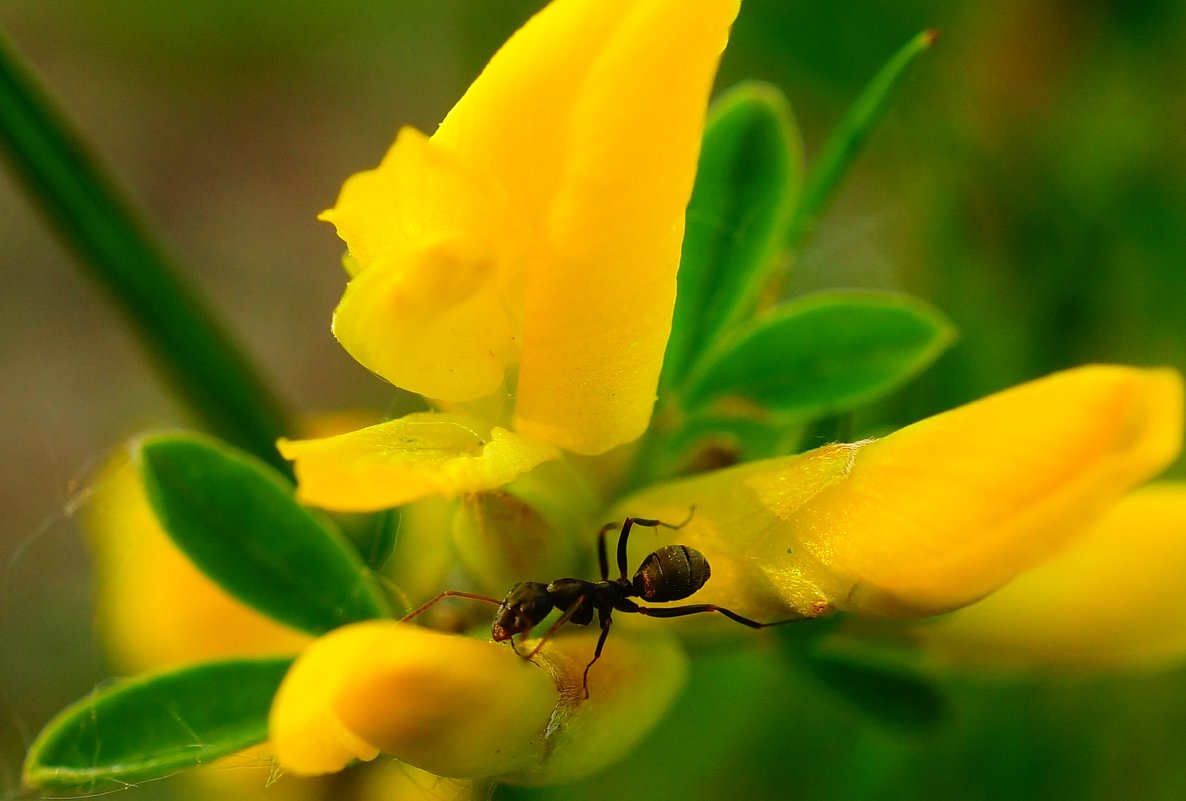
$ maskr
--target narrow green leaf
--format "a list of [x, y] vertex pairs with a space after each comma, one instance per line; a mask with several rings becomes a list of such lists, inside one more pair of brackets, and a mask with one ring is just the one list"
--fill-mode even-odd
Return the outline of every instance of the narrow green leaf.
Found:
[[798, 199], [788, 231], [788, 242], [792, 248], [798, 247], [815, 226], [818, 217], [852, 164], [870, 133], [883, 116], [905, 71], [918, 55], [929, 48], [937, 40], [937, 31], [929, 30], [918, 34], [899, 50], [877, 74], [857, 99], [832, 135], [825, 144], [815, 164], [810, 170]]
[[715, 103], [707, 123], [694, 191], [686, 214], [686, 229], [678, 281], [677, 302], [664, 365], [664, 386], [677, 387], [692, 367], [692, 361], [733, 324], [749, 314], [784, 244], [784, 232], [801, 179], [801, 142], [786, 99], [778, 89], [758, 82], [738, 86]]
[[920, 301], [902, 295], [853, 291], [820, 293], [788, 303], [740, 334], [690, 385], [685, 399], [690, 409], [727, 398], [743, 400], [803, 420], [854, 409], [892, 391], [930, 364], [954, 338], [954, 329], [938, 311]]
[[24, 767], [24, 782], [35, 788], [98, 791], [126, 788], [130, 783], [164, 777], [179, 770], [205, 764], [261, 742], [267, 738], [267, 717], [273, 696], [293, 660], [289, 657], [216, 662], [124, 680], [102, 688], [60, 712], [44, 729], [31, 746]]
[[208, 438], [186, 433], [147, 436], [139, 442], [138, 460], [147, 493], [161, 526], [194, 564], [234, 597], [279, 621], [315, 635], [345, 624], [389, 614], [386, 604], [354, 548], [324, 517], [316, 516], [295, 502], [291, 484], [267, 465]]
[[938, 687], [924, 675], [903, 666], [872, 660], [864, 661], [845, 655], [806, 650], [799, 653], [799, 663], [819, 684], [863, 714], [891, 728], [909, 730], [932, 729], [948, 717], [948, 703]]
[[114, 297], [174, 386], [202, 422], [219, 435], [285, 471], [290, 469], [275, 451], [274, 442], [286, 430], [285, 419], [276, 400], [259, 375], [195, 291], [180, 276], [108, 178], [0, 37], [0, 146], [41, 211], [100, 284]]

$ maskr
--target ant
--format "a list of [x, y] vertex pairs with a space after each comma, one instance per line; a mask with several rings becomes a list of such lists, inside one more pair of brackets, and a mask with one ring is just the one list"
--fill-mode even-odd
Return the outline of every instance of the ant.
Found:
[[[611, 626], [613, 612], [636, 613], [651, 617], [672, 618], [701, 613], [717, 612], [754, 630], [793, 621], [789, 620], [766, 623], [757, 622], [725, 608], [706, 603], [667, 607], [643, 607], [628, 599], [636, 597], [653, 602], [667, 602], [685, 599], [701, 588], [711, 576], [710, 565], [699, 551], [684, 545], [665, 545], [648, 555], [631, 579], [627, 572], [627, 541], [633, 525], [679, 530], [691, 520], [694, 507], [687, 519], [676, 525], [655, 519], [628, 517], [622, 522], [617, 547], [617, 565], [621, 576], [610, 580], [605, 535], [618, 524], [609, 522], [598, 531], [600, 579], [597, 583], [575, 578], [561, 578], [549, 583], [521, 582], [514, 585], [502, 600], [483, 595], [453, 590], [443, 592], [405, 616], [401, 622], [410, 621], [444, 598], [461, 597], [499, 605], [490, 631], [495, 642], [509, 641], [516, 653], [528, 660], [535, 656], [559, 628], [567, 623], [588, 626], [597, 612], [601, 631], [593, 657], [585, 667], [583, 681], [585, 697], [589, 697], [587, 681], [589, 670], [600, 657]], [[542, 621], [554, 608], [564, 611], [529, 654], [522, 654], [516, 646], [513, 635], [528, 632]]]

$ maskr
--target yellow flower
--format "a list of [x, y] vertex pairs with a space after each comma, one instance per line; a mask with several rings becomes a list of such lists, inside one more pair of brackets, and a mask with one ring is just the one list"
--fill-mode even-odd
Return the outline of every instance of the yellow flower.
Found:
[[[648, 426], [670, 322], [682, 229], [713, 72], [738, 6], [733, 0], [555, 0], [505, 45], [431, 138], [405, 128], [378, 168], [350, 178], [328, 218], [348, 245], [350, 281], [334, 318], [334, 334], [357, 360], [390, 382], [424, 396], [434, 409], [330, 439], [280, 443], [296, 468], [302, 500], [325, 508], [367, 511], [423, 499], [487, 492], [528, 478], [547, 485], [545, 461], [572, 467], [609, 464], [578, 460], [635, 440]], [[881, 440], [831, 446], [644, 488], [613, 506], [612, 515], [691, 521], [677, 531], [647, 532], [645, 549], [676, 541], [703, 551], [712, 566], [712, 579], [696, 597], [764, 623], [845, 611], [864, 618], [923, 618], [972, 604], [1064, 549], [1131, 487], [1157, 473], [1177, 455], [1182, 435], [1182, 381], [1173, 371], [1100, 366], [1060, 373], [910, 426]], [[295, 773], [320, 774], [385, 752], [438, 775], [537, 782], [569, 779], [600, 768], [641, 737], [678, 691], [683, 655], [668, 635], [676, 623], [630, 619], [622, 612], [611, 643], [582, 688], [596, 633], [553, 637], [528, 665], [508, 648], [386, 620], [351, 625], [319, 639], [300, 656], [274, 701], [269, 727], [280, 763]], [[706, 614], [696, 624], [740, 628], [718, 615]]]
[[329, 440], [280, 443], [283, 454], [295, 462], [302, 501], [328, 508], [373, 511], [432, 494], [449, 495], [495, 488], [564, 451], [595, 455], [639, 437], [649, 422], [673, 311], [685, 209], [691, 192], [709, 91], [739, 0], [557, 0], [537, 15], [503, 47], [431, 138], [405, 128], [379, 167], [349, 179], [335, 208], [324, 214], [348, 244], [351, 279], [334, 317], [334, 333], [356, 360], [394, 384], [422, 395], [440, 409]]
[[[1176, 371], [1093, 366], [1056, 374], [917, 423], [881, 439], [834, 445], [642, 488], [622, 500], [612, 478], [596, 489], [578, 474], [618, 469], [610, 450], [639, 438], [649, 422], [671, 320], [683, 225], [713, 76], [738, 0], [555, 0], [507, 43], [431, 138], [405, 128], [377, 169], [351, 177], [329, 219], [347, 243], [350, 280], [334, 319], [334, 334], [357, 360], [392, 383], [423, 396], [433, 409], [331, 438], [280, 442], [295, 467], [302, 501], [333, 510], [371, 511], [407, 503], [402, 534], [424, 543], [426, 527], [442, 542], [405, 571], [433, 587], [450, 569], [449, 540], [531, 528], [532, 545], [575, 535], [557, 521], [580, 521], [608, 507], [608, 517], [647, 516], [687, 525], [636, 535], [637, 552], [676, 542], [701, 550], [712, 567], [711, 579], [690, 603], [714, 604], [760, 622], [819, 617], [839, 610], [861, 618], [923, 619], [973, 605], [1053, 561], [1129, 491], [1175, 459], [1182, 440], [1183, 386]], [[301, 775], [328, 773], [384, 753], [436, 775], [482, 780], [564, 782], [600, 769], [634, 745], [665, 712], [682, 685], [686, 665], [675, 623], [619, 613], [606, 651], [584, 681], [598, 631], [548, 637], [529, 663], [505, 646], [384, 619], [344, 626], [305, 646], [273, 701], [269, 722], [270, 745], [283, 769]], [[707, 607], [683, 624], [746, 631]], [[501, 561], [518, 570], [531, 563], [512, 552]], [[1178, 654], [1186, 639], [1172, 639], [1158, 652]]]

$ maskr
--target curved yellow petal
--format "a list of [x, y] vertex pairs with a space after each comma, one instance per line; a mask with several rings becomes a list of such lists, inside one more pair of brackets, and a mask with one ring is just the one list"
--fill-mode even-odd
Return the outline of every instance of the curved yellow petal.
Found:
[[1143, 486], [1124, 497], [1068, 549], [1021, 576], [978, 603], [938, 619], [912, 626], [909, 632], [945, 660], [959, 664], [1029, 667], [1038, 664], [1083, 668], [1153, 666], [1180, 660], [1186, 655], [1186, 511], [1186, 482], [1168, 482]]
[[222, 658], [287, 654], [299, 652], [311, 639], [305, 635], [280, 624], [233, 599], [191, 564], [163, 531], [152, 512], [138, 474], [128, 464], [126, 453], [121, 452], [94, 485], [84, 512], [83, 526], [97, 563], [98, 616], [108, 659], [117, 672], [128, 674]]
[[372, 760], [381, 750], [438, 775], [473, 777], [509, 772], [538, 757], [544, 732], [558, 695], [551, 678], [504, 646], [436, 632], [396, 621], [371, 621], [340, 628], [319, 639], [298, 659], [277, 692], [269, 720], [269, 735], [279, 765], [295, 773], [306, 775], [337, 771], [355, 759]]
[[[515, 415], [516, 427], [578, 453], [596, 454], [639, 437], [649, 422], [672, 316], [685, 210], [692, 189], [705, 113], [716, 67], [738, 8], [738, 0], [644, 0], [629, 4], [581, 78], [568, 126], [568, 142], [557, 168], [559, 181], [544, 223], [544, 251], [527, 264], [522, 350]], [[581, 8], [618, 3], [558, 2], [555, 8]]]
[[603, 768], [633, 747], [663, 715], [682, 687], [686, 669], [684, 653], [672, 638], [660, 634], [617, 631], [589, 675], [589, 697], [585, 698], [583, 677], [597, 640], [596, 632], [566, 633], [552, 638], [533, 664], [519, 657], [509, 647], [391, 621], [370, 621], [337, 629], [314, 643], [295, 663], [276, 694], [269, 720], [269, 739], [280, 767], [303, 776], [340, 770], [355, 759], [370, 760], [381, 751], [436, 775], [460, 778], [498, 777], [511, 782], [534, 783], [570, 781]]
[[678, 521], [695, 505], [691, 523], [666, 537], [703, 550], [713, 568], [713, 578], [698, 597], [762, 620], [819, 615], [835, 609], [882, 616], [919, 617], [955, 609], [979, 599], [1064, 547], [1125, 491], [1161, 470], [1179, 453], [1182, 438], [1183, 389], [1181, 376], [1174, 371], [1095, 366], [1054, 374], [917, 423], [878, 441], [824, 447], [800, 456], [763, 461], [646, 491], [621, 505], [627, 513]]
[[499, 487], [544, 461], [558, 457], [551, 445], [496, 427], [488, 434], [465, 417], [434, 413], [418, 413], [337, 436], [313, 440], [280, 440], [277, 446], [284, 457], [293, 461], [298, 483], [297, 498], [310, 505], [341, 511], [377, 511], [428, 496], [452, 497], [456, 495]]
[[421, 133], [405, 127], [379, 168], [354, 175], [345, 185], [336, 207], [321, 216], [334, 224], [349, 247], [353, 276], [334, 316], [333, 333], [356, 360], [391, 383], [429, 397], [463, 402], [490, 393], [503, 384], [505, 367], [518, 357], [514, 321], [508, 310], [522, 303], [506, 297], [515, 292], [512, 270], [498, 242], [511, 237], [505, 198], [493, 183], [461, 168], [450, 152], [432, 143]]
[[463, 164], [451, 150], [437, 145], [415, 128], [404, 127], [378, 167], [355, 174], [345, 182], [335, 206], [319, 215], [319, 219], [332, 223], [348, 248], [354, 276], [423, 244], [459, 237], [492, 242], [514, 222], [508, 219], [507, 199], [502, 188], [489, 177], [484, 167], [470, 168]]
[[497, 256], [476, 240], [458, 238], [425, 242], [421, 247], [365, 269], [351, 280], [334, 314], [332, 332], [355, 360], [393, 384], [430, 398], [464, 402], [492, 393], [503, 385], [506, 366], [518, 356], [514, 334], [500, 290]]

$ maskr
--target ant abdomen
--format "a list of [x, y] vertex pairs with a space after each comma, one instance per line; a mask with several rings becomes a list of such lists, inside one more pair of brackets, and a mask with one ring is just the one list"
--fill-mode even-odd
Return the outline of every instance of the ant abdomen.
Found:
[[702, 587], [712, 574], [706, 558], [698, 551], [683, 545], [666, 545], [647, 556], [633, 577], [632, 584], [635, 592], [642, 598], [648, 601], [660, 602], [680, 600], [688, 597]]

